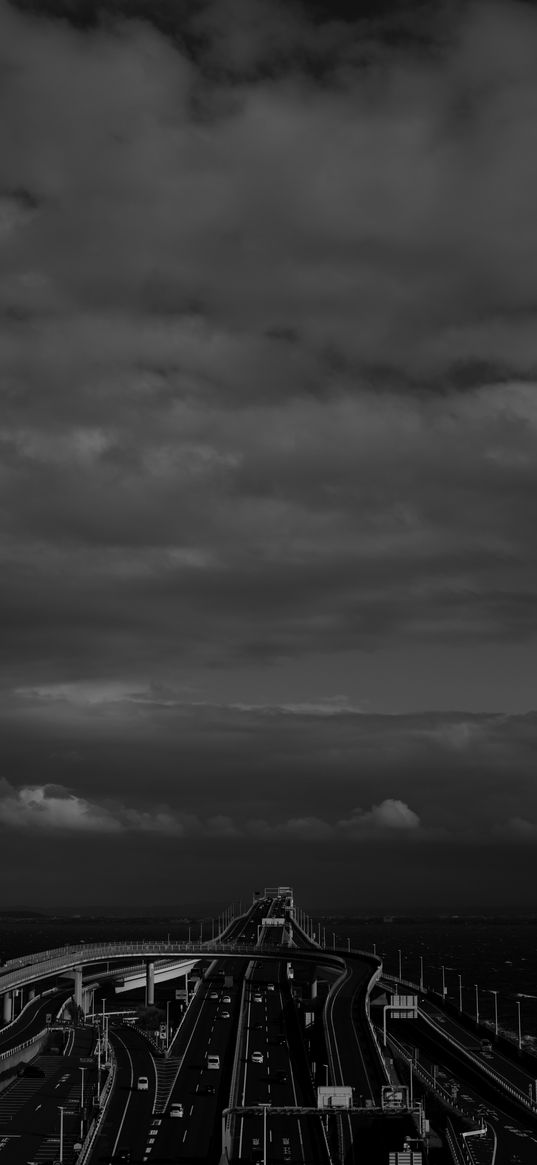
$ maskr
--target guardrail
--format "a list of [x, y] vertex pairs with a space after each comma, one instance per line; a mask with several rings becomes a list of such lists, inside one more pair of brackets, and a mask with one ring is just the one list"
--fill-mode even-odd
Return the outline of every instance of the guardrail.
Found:
[[[0, 994], [4, 991], [53, 974], [63, 972], [80, 965], [86, 965], [92, 962], [105, 962], [131, 954], [135, 956], [145, 955], [149, 959], [183, 954], [203, 958], [213, 954], [265, 958], [289, 957], [289, 947], [284, 944], [270, 948], [270, 954], [253, 944], [224, 943], [212, 940], [206, 943], [149, 943], [133, 944], [123, 943], [94, 946], [87, 945], [82, 953], [79, 948], [66, 948], [62, 954], [48, 961], [27, 965], [18, 972], [0, 973]], [[294, 955], [305, 959], [322, 956], [325, 962], [333, 961], [341, 964], [350, 952], [317, 947], [316, 949], [297, 951]], [[355, 951], [352, 955], [372, 959], [372, 955]]]
[[19, 1044], [0, 1054], [0, 1061], [3, 1061], [33, 1045], [48, 1032], [49, 1029], [47, 1025], [46, 1027], [36, 1033], [29, 1039], [20, 1044]]
[[455, 1165], [475, 1165], [469, 1151], [468, 1147], [465, 1141], [461, 1145], [451, 1121], [448, 1117], [446, 1127], [446, 1139], [448, 1147]]
[[405, 1046], [393, 1036], [389, 1035], [387, 1040], [393, 1051], [408, 1063], [413, 1073], [428, 1089], [436, 1094], [443, 1104], [450, 1108], [462, 1118], [467, 1120], [471, 1120], [468, 1114], [457, 1102], [454, 1096], [418, 1061], [414, 1061], [411, 1054]]
[[90, 1126], [87, 1133], [76, 1161], [76, 1165], [84, 1165], [88, 1158], [92, 1150], [94, 1142], [99, 1132], [105, 1116], [108, 1105], [110, 1101], [117, 1071], [117, 1063], [114, 1050], [111, 1044], [109, 1044], [110, 1064], [111, 1066], [103, 1089], [101, 1093], [99, 1113]]

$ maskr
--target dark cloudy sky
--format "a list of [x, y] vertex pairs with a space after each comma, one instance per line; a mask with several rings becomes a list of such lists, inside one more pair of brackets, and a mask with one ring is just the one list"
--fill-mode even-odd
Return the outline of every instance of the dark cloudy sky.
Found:
[[196, 896], [246, 897], [259, 883], [290, 882], [304, 904], [443, 908], [533, 906], [537, 850], [537, 214], [537, 10], [530, 3], [466, 3], [367, 6], [249, 0], [102, 0], [0, 0], [0, 682], [1, 688], [0, 847], [4, 904], [176, 904]]

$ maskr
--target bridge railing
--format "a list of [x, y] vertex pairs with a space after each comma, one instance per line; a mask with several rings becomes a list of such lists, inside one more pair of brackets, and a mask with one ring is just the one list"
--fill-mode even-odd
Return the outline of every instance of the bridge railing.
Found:
[[[149, 959], [177, 955], [188, 955], [203, 958], [210, 955], [230, 955], [252, 957], [271, 957], [258, 946], [231, 942], [223, 943], [215, 940], [202, 944], [190, 942], [153, 942], [86, 945], [82, 950], [78, 947], [68, 947], [54, 951], [53, 957], [42, 959], [40, 951], [31, 964], [27, 964], [19, 970], [0, 975], [0, 993], [58, 972], [63, 973], [77, 966], [83, 966], [93, 962], [105, 962], [131, 954], [135, 957], [142, 955]], [[345, 952], [318, 949], [295, 952], [294, 957], [333, 957], [335, 962], [341, 964], [344, 960]], [[285, 944], [271, 948], [272, 955], [289, 956], [289, 947]]]

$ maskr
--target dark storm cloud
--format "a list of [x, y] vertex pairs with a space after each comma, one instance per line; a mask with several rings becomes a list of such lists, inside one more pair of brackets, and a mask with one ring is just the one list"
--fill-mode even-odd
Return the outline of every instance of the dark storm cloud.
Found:
[[[505, 649], [532, 643], [536, 629], [537, 416], [536, 387], [537, 16], [524, 5], [432, 6], [426, 19], [413, 8], [375, 20], [262, 1], [195, 4], [181, 23], [170, 5], [87, 5], [84, 26], [75, 27], [57, 4], [0, 6], [5, 112], [0, 129], [0, 379], [1, 688], [11, 768], [3, 804], [5, 830], [67, 828], [97, 833], [207, 840], [219, 831], [247, 845], [251, 832], [274, 843], [360, 841], [407, 825], [407, 844], [509, 838], [532, 843], [537, 815], [529, 778], [535, 742], [532, 718], [374, 719], [368, 704], [368, 659], [392, 651], [387, 667], [412, 692], [415, 652], [433, 647], [432, 692], [453, 644], [478, 688], [504, 669]], [[272, 668], [289, 694], [278, 701], [259, 694]], [[342, 686], [325, 683], [325, 659], [341, 656]], [[209, 692], [227, 681], [243, 693], [220, 701]], [[463, 789], [469, 780], [478, 793], [467, 822]], [[349, 706], [330, 703], [332, 691], [352, 692]], [[495, 668], [483, 665], [483, 644], [497, 651]], [[458, 704], [459, 677], [452, 673], [451, 706]], [[100, 764], [86, 768], [90, 739]], [[338, 792], [328, 814], [326, 789]]]

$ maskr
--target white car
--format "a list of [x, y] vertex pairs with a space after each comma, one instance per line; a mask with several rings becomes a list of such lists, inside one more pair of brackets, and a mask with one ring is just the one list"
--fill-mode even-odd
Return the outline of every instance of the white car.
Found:
[[142, 1091], [148, 1091], [149, 1089], [148, 1076], [139, 1076], [137, 1082], [137, 1090]]
[[228, 1010], [224, 1010], [219, 1013], [220, 1017], [221, 1018], [225, 1019], [229, 1019], [230, 1017], [230, 1013]]
[[225, 1003], [231, 1003], [231, 998], [229, 994], [227, 994], [222, 997], [222, 1002]]
[[254, 997], [254, 1002], [258, 1003], [262, 1003], [262, 996], [259, 994], [255, 994]]
[[209, 995], [209, 999], [212, 1000], [218, 1000], [218, 993], [214, 991], [211, 991]]
[[169, 1112], [169, 1116], [172, 1118], [181, 1118], [184, 1116], [183, 1103], [175, 1102], [170, 1105]]
[[274, 983], [270, 983], [269, 982], [267, 990], [272, 992], [275, 991], [275, 985]]
[[251, 1062], [258, 1064], [263, 1064], [264, 1059], [262, 1051], [257, 1050], [252, 1052], [251, 1058]]

